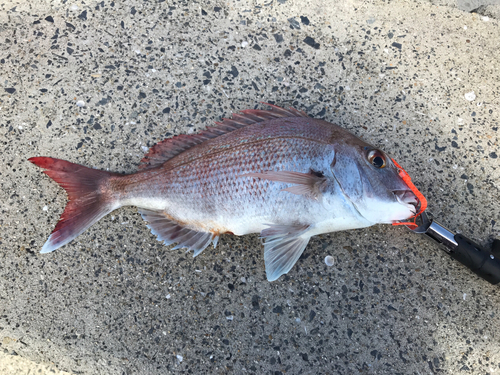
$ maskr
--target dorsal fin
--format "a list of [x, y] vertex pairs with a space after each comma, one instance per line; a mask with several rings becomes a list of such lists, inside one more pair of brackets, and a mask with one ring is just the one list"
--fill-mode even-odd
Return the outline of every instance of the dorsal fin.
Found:
[[270, 106], [271, 110], [248, 109], [232, 115], [232, 118], [228, 119], [224, 118], [222, 122], [215, 122], [216, 126], [212, 127], [208, 127], [203, 131], [197, 134], [191, 135], [179, 135], [164, 140], [151, 147], [140, 163], [139, 170], [143, 170], [157, 167], [173, 157], [192, 147], [205, 141], [233, 131], [240, 128], [256, 123], [277, 118], [296, 117], [308, 117], [304, 112], [293, 108], [285, 109], [265, 102], [261, 103]]

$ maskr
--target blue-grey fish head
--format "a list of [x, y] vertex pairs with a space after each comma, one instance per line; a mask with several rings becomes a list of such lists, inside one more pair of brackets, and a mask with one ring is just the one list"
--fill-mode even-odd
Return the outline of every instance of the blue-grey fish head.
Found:
[[399, 170], [387, 154], [357, 138], [349, 142], [337, 145], [334, 160], [331, 166], [332, 172], [346, 198], [350, 201], [358, 212], [367, 220], [373, 223], [390, 223], [408, 219], [414, 215], [419, 202], [415, 195], [399, 175]]

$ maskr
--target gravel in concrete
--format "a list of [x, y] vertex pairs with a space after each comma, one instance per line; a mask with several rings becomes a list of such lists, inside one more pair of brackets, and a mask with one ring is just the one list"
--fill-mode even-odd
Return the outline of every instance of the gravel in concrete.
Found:
[[[478, 278], [431, 243], [401, 227], [382, 226], [315, 237], [291, 273], [275, 282], [266, 282], [259, 236], [223, 236], [216, 251], [205, 251], [195, 259], [158, 243], [134, 208], [124, 208], [110, 214], [70, 244], [50, 254], [38, 254], [66, 204], [65, 192], [26, 159], [35, 155], [51, 156], [115, 172], [133, 172], [148, 147], [169, 136], [195, 132], [238, 110], [258, 106], [262, 100], [296, 107], [316, 117], [340, 124], [390, 153], [408, 171], [429, 202], [429, 212], [450, 229], [461, 231], [484, 245], [499, 236], [499, 191], [500, 27], [497, 19], [425, 2], [300, 1], [284, 0], [223, 2], [219, 1], [108, 1], [75, 2], [10, 0], [0, 4], [0, 143], [3, 151], [0, 166], [0, 344], [2, 352], [64, 371], [85, 374], [247, 373], [252, 374], [354, 374], [500, 373], [500, 289]], [[326, 255], [335, 258], [332, 267], [325, 264]]]

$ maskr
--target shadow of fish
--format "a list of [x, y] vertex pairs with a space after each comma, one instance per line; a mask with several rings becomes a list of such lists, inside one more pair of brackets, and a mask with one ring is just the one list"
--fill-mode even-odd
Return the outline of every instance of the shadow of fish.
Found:
[[152, 147], [142, 160], [136, 173], [124, 175], [97, 170], [50, 157], [34, 157], [29, 159], [66, 190], [69, 200], [59, 221], [40, 252], [48, 253], [68, 243], [104, 216], [121, 206], [136, 205], [154, 235], [167, 245], [177, 244], [173, 249], [186, 248], [196, 256], [211, 244], [215, 247], [220, 233], [240, 235], [259, 232], [264, 244], [264, 260], [268, 280], [273, 281], [289, 271], [299, 258], [312, 236], [328, 232], [366, 227], [380, 223], [392, 223], [414, 216], [418, 200], [398, 174], [398, 169], [384, 152], [368, 144], [339, 126], [308, 117], [304, 112], [270, 105], [271, 110], [244, 110], [196, 135], [180, 135], [163, 141]]

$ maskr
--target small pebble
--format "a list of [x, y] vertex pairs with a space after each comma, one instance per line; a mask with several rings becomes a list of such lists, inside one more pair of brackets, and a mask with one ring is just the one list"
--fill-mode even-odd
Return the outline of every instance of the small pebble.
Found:
[[227, 316], [226, 319], [230, 321], [232, 321], [234, 318], [232, 315], [231, 316]]
[[248, 42], [247, 41], [243, 41], [241, 44], [242, 47], [244, 48], [248, 46]]
[[464, 95], [465, 99], [469, 101], [473, 101], [476, 97], [475, 93], [473, 92], [475, 91], [470, 91], [472, 92], [469, 92]]
[[85, 102], [81, 100], [79, 101], [77, 101], [76, 104], [78, 107], [83, 107], [85, 106]]
[[180, 363], [181, 362], [183, 361], [183, 356], [179, 355], [176, 356]]
[[326, 256], [325, 259], [325, 264], [330, 267], [334, 265], [334, 258], [331, 256]]
[[44, 206], [43, 209], [43, 211], [47, 211], [48, 210], [48, 206]]
[[170, 293], [169, 295], [168, 293], [166, 296], [166, 299], [170, 299], [171, 297]]

